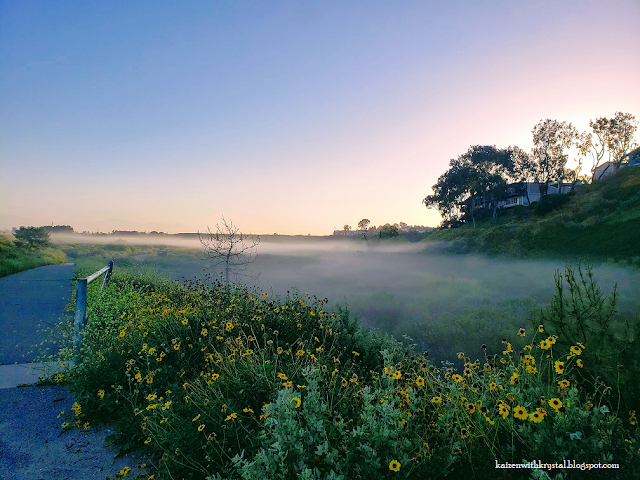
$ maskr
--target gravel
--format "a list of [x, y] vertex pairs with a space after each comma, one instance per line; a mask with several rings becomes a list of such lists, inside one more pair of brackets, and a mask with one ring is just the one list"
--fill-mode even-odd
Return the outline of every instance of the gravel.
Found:
[[[70, 408], [74, 402], [73, 396], [63, 386], [28, 386], [24, 387], [0, 389], [0, 479], [23, 480], [77, 480], [114, 478], [126, 465], [132, 469], [127, 478], [136, 478], [139, 473], [145, 478], [151, 474], [152, 457], [136, 452], [128, 453], [116, 458], [119, 448], [105, 445], [105, 438], [115, 432], [107, 426], [91, 425], [87, 431], [72, 424], [72, 428], [62, 429], [60, 424], [74, 416]], [[144, 463], [148, 465], [143, 470], [138, 467]], [[66, 414], [57, 417], [63, 409]]]

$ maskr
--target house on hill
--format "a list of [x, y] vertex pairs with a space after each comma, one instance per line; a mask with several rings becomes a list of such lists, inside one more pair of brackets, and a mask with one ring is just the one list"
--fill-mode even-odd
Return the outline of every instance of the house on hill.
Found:
[[[630, 167], [640, 166], [640, 146], [630, 152], [624, 156], [621, 164], [620, 165], [620, 169]], [[614, 162], [608, 161], [599, 166], [595, 169], [594, 176], [595, 181], [600, 179], [615, 173], [615, 166]]]
[[[510, 184], [507, 186], [505, 198], [496, 202], [495, 205], [497, 209], [510, 208], [520, 205], [527, 206], [535, 202], [539, 202], [541, 198], [540, 184], [537, 180], [533, 182], [526, 182], [524, 181]], [[547, 195], [562, 193], [567, 193], [574, 188], [579, 187], [583, 184], [579, 181], [574, 184], [567, 182], [550, 182], [547, 189]], [[477, 196], [474, 208], [482, 208], [489, 207], [490, 203], [489, 199]]]

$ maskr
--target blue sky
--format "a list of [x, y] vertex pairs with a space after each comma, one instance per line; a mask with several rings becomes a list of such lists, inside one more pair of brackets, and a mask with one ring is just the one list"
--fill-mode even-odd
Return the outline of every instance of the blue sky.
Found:
[[631, 1], [493, 2], [56, 2], [0, 1], [0, 229], [28, 224], [70, 224], [78, 230], [155, 229], [173, 232], [211, 227], [224, 215], [244, 230], [256, 233], [325, 234], [366, 217], [374, 224], [401, 222], [437, 226], [440, 216], [420, 203], [450, 161], [475, 144], [531, 148], [531, 130], [540, 119], [551, 118], [568, 121], [585, 131], [589, 120], [623, 111], [640, 117], [639, 2]]

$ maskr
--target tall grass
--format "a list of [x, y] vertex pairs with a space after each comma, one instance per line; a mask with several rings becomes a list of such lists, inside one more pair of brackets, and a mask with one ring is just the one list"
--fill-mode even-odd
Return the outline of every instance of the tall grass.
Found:
[[[496, 463], [530, 460], [620, 463], [620, 470], [591, 470], [589, 478], [633, 478], [640, 458], [636, 417], [627, 411], [632, 391], [607, 374], [612, 353], [619, 349], [623, 330], [607, 337], [611, 342], [599, 341], [609, 310], [591, 307], [616, 305], [586, 283], [581, 284], [571, 268], [565, 273], [572, 295], [558, 287], [556, 299], [544, 316], [544, 324], [507, 333], [498, 351], [485, 348], [477, 359], [463, 353], [436, 366], [421, 354], [389, 336], [362, 328], [346, 306], [327, 312], [325, 300], [296, 293], [280, 298], [236, 285], [170, 282], [152, 273], [119, 268], [103, 295], [96, 294], [79, 353], [81, 362], [69, 372], [54, 379], [69, 385], [78, 402], [62, 421], [62, 428], [88, 428], [96, 420], [115, 423], [125, 444], [156, 452], [154, 479], [365, 478], [530, 478], [549, 478], [544, 471], [494, 469]], [[640, 373], [632, 358], [639, 353], [631, 340], [615, 359], [632, 379]], [[581, 478], [582, 472], [566, 471], [553, 478]]]

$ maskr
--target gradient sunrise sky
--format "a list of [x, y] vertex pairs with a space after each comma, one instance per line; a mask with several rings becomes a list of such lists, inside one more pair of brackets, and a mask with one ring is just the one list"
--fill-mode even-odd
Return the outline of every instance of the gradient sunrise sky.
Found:
[[640, 0], [572, 1], [261, 1], [110, 2], [62, 1], [4, 1], [0, 2], [0, 230], [22, 225], [70, 224], [77, 230], [196, 231], [215, 226], [223, 215], [247, 233], [326, 234], [367, 217], [376, 225], [391, 222], [437, 226], [441, 216], [420, 203], [453, 159], [475, 144], [532, 148], [532, 127], [546, 117], [571, 122], [581, 131], [588, 129], [588, 120], [622, 111], [640, 117]]

